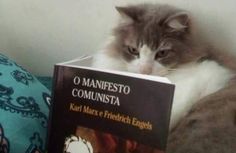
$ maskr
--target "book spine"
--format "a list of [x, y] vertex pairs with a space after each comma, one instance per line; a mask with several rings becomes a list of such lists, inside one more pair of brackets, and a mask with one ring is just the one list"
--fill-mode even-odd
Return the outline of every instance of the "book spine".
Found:
[[62, 89], [63, 85], [63, 67], [56, 65], [54, 67], [53, 80], [53, 82], [51, 94], [51, 105], [49, 109], [50, 109], [49, 113], [48, 128], [47, 138], [46, 145], [46, 149], [47, 147], [50, 151], [50, 146], [53, 146], [51, 145], [50, 144], [50, 140], [49, 140], [51, 133], [51, 129], [53, 129], [52, 124], [53, 126], [52, 119], [52, 115], [54, 111], [54, 101], [56, 101], [54, 96], [58, 94], [55, 92], [59, 91], [54, 89]]

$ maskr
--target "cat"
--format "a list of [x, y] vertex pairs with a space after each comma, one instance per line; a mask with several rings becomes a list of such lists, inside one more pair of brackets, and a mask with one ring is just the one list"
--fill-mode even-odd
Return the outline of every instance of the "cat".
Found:
[[113, 30], [113, 34], [106, 44], [104, 48], [95, 55], [93, 63], [93, 67], [110, 69], [152, 75], [164, 76], [170, 79], [176, 86], [175, 94], [172, 108], [170, 126], [170, 132], [168, 142], [167, 152], [174, 153], [204, 153], [202, 152], [214, 153], [218, 152], [223, 153], [228, 153], [235, 152], [236, 148], [236, 97], [234, 93], [236, 90], [235, 73], [236, 67], [235, 58], [228, 53], [219, 51], [211, 47], [207, 46], [197, 38], [190, 13], [181, 9], [169, 5], [161, 4], [137, 4], [124, 7], [115, 7], [121, 16], [119, 23]]

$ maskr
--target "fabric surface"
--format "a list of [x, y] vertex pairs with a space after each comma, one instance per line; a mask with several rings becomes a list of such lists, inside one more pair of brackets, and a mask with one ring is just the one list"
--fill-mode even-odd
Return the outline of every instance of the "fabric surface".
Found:
[[0, 53], [0, 153], [36, 153], [45, 152], [45, 145], [48, 123], [48, 117], [50, 102], [51, 102], [50, 95], [50, 91], [43, 85], [38, 80], [38, 79], [16, 63]]
[[52, 77], [44, 76], [36, 76], [41, 83], [51, 91], [52, 89]]

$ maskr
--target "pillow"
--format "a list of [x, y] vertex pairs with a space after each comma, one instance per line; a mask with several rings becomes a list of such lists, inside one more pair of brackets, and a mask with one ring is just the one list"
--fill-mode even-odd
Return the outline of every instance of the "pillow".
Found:
[[45, 143], [47, 131], [48, 123], [48, 118], [50, 102], [50, 91], [38, 81], [36, 77], [35, 77], [23, 68], [5, 56], [0, 53], [0, 153], [22, 153], [45, 152]]

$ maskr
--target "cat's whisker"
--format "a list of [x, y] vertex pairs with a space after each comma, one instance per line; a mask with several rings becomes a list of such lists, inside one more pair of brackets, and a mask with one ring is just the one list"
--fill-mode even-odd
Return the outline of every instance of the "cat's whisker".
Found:
[[162, 70], [158, 72], [159, 77], [160, 76], [164, 76], [167, 75], [168, 71], [164, 70]]
[[178, 69], [168, 69], [168, 71], [176, 71]]

